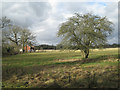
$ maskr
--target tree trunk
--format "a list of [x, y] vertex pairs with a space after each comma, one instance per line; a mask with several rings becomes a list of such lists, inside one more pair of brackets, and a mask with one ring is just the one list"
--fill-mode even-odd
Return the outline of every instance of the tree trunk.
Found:
[[26, 54], [27, 52], [27, 44], [26, 46]]
[[86, 58], [88, 58], [89, 53], [87, 53], [85, 57]]
[[16, 44], [18, 47], [18, 42], [16, 40]]
[[22, 48], [23, 50], [23, 54], [24, 52], [24, 42]]
[[89, 49], [85, 49], [84, 51], [85, 55], [86, 60], [87, 59], [89, 55]]

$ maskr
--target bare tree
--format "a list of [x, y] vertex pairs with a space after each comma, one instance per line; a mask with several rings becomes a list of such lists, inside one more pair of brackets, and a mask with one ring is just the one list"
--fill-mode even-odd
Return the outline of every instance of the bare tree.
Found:
[[3, 34], [6, 38], [7, 39], [12, 42], [16, 44], [18, 46], [20, 43], [19, 44], [20, 40], [20, 34], [22, 33], [20, 33], [22, 29], [21, 27], [14, 25], [11, 27], [10, 26], [8, 31], [3, 31]]
[[35, 44], [35, 35], [33, 35], [32, 31], [31, 33], [29, 29], [24, 28], [21, 32], [21, 37], [20, 35], [21, 40], [20, 40], [22, 45], [23, 53], [24, 51], [24, 46], [28, 45], [32, 46], [31, 45]]
[[11, 25], [10, 22], [12, 21], [5, 16], [4, 18], [3, 16], [1, 20], [0, 18], [0, 28], [4, 28]]

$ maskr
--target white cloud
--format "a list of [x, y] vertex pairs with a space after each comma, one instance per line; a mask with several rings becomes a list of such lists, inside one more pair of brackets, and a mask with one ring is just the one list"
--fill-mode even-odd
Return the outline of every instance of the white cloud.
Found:
[[73, 16], [73, 14], [66, 14], [64, 13], [62, 14], [65, 19], [67, 19]]
[[111, 20], [115, 25], [115, 29], [111, 37], [110, 38], [109, 42], [115, 43], [118, 40], [114, 40], [117, 38], [117, 23], [118, 17], [117, 19], [118, 11], [117, 4], [116, 2], [112, 3], [108, 2], [71, 2], [61, 2], [53, 0], [49, 0], [47, 3], [43, 2], [36, 3], [34, 2], [28, 3], [30, 2], [12, 3], [3, 3], [3, 15], [5, 15], [15, 22], [16, 23], [25, 27], [27, 27], [37, 35], [37, 40], [41, 45], [41, 43], [45, 43], [54, 44], [59, 43], [60, 39], [59, 37], [58, 39], [56, 34], [59, 28], [59, 24], [65, 21], [75, 13], [77, 12], [81, 14], [85, 14], [86, 13], [91, 12], [94, 14], [101, 16], [107, 16], [109, 20]]
[[37, 22], [43, 21], [44, 20], [48, 18], [49, 10], [51, 8], [49, 4], [47, 3], [43, 3], [44, 2], [40, 3], [3, 3], [3, 9], [2, 7], [3, 12], [3, 16], [6, 16], [12, 20], [12, 21], [25, 27], [27, 27]]

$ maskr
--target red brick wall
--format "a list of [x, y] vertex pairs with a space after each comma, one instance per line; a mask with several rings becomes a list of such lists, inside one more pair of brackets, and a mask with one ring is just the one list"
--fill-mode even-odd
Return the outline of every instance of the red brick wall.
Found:
[[28, 45], [24, 47], [25, 52], [26, 50], [29, 51], [30, 51], [30, 45], [29, 47]]

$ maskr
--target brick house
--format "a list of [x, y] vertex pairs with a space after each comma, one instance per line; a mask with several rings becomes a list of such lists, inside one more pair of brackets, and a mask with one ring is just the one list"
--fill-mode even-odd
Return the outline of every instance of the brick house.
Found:
[[32, 46], [26, 45], [25, 47], [24, 45], [24, 50], [25, 52], [29, 52], [34, 51], [34, 46]]

